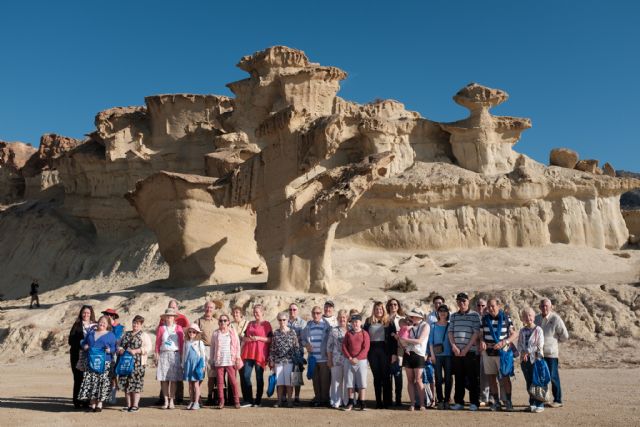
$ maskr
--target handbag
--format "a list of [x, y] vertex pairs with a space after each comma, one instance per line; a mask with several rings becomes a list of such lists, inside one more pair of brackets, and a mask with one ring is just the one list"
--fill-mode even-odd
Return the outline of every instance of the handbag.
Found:
[[546, 362], [542, 359], [538, 359], [533, 363], [532, 380], [528, 392], [533, 399], [542, 402], [546, 402], [547, 386], [550, 381], [550, 373]]
[[115, 369], [115, 374], [118, 376], [127, 377], [133, 374], [135, 364], [135, 358], [132, 354], [126, 351], [121, 355], [119, 357]]
[[293, 371], [291, 373], [291, 385], [294, 386], [303, 386], [304, 384], [302, 372], [298, 365], [294, 365]]
[[82, 372], [86, 371], [87, 367], [87, 356], [85, 351], [81, 349], [79, 351], [79, 357], [75, 367], [78, 370]]
[[274, 394], [276, 388], [277, 382], [276, 374], [272, 373], [269, 377], [268, 379], [267, 396], [270, 397]]
[[106, 353], [104, 349], [103, 349], [93, 347], [89, 349], [87, 356], [87, 365], [90, 370], [95, 373], [99, 374], [103, 374], [105, 370], [106, 357]]

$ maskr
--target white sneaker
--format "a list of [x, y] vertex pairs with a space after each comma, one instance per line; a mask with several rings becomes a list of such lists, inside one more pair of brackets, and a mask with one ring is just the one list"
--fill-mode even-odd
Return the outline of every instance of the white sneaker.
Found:
[[544, 407], [542, 406], [540, 407], [535, 407], [535, 408], [533, 412], [538, 413], [540, 413], [544, 411]]
[[462, 410], [464, 407], [465, 406], [457, 403], [455, 404], [450, 406], [450, 409], [455, 411], [460, 410]]
[[190, 409], [193, 410], [199, 410], [200, 408], [200, 404], [198, 402], [194, 402], [194, 404], [193, 402]]
[[477, 411], [479, 407], [474, 404], [470, 404], [469, 407], [469, 411]]
[[532, 412], [531, 413], [535, 412], [536, 408], [536, 406], [534, 405], [530, 405], [528, 409], [528, 412]]

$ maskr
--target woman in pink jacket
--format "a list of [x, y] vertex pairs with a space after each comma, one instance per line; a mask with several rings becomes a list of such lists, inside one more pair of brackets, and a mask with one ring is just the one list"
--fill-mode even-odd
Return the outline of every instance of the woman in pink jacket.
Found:
[[235, 409], [240, 408], [239, 391], [236, 376], [237, 371], [242, 368], [243, 364], [240, 353], [240, 341], [234, 329], [229, 327], [229, 317], [225, 314], [221, 314], [218, 319], [219, 329], [214, 332], [211, 339], [210, 356], [210, 365], [216, 369], [219, 404], [218, 409], [224, 408], [224, 375], [226, 371], [228, 381], [232, 388]]
[[163, 409], [174, 409], [174, 401], [177, 382], [183, 380], [182, 364], [181, 355], [184, 343], [184, 333], [182, 327], [174, 322], [178, 312], [171, 308], [167, 308], [162, 316], [164, 324], [158, 327], [156, 335], [155, 356], [155, 361], [157, 368], [156, 378], [160, 381], [164, 398], [164, 402]]

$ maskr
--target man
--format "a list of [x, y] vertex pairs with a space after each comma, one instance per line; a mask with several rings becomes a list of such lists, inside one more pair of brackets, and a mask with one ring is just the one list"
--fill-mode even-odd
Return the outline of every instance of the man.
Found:
[[[288, 325], [290, 329], [294, 330], [298, 338], [301, 352], [300, 356], [303, 357], [304, 350], [304, 346], [302, 340], [302, 332], [306, 326], [307, 322], [299, 316], [299, 308], [296, 303], [291, 303], [288, 309], [289, 313], [289, 318]], [[299, 397], [300, 395], [301, 386], [294, 386], [294, 405], [299, 405], [300, 403]], [[301, 373], [305, 365], [299, 365]]]
[[[481, 353], [479, 364], [479, 375], [480, 397], [480, 406], [483, 407], [491, 405], [494, 402], [491, 402], [491, 394], [488, 376], [484, 373], [483, 356]], [[477, 311], [481, 319], [486, 313], [487, 301], [483, 298], [479, 298], [476, 303]]]
[[480, 327], [480, 317], [477, 312], [470, 310], [469, 305], [469, 296], [463, 292], [457, 295], [456, 300], [459, 311], [450, 315], [450, 324], [448, 334], [453, 354], [453, 372], [455, 379], [454, 405], [450, 409], [459, 410], [464, 408], [465, 384], [469, 389], [469, 411], [477, 411], [479, 404], [479, 386], [478, 382], [479, 372], [479, 358], [476, 343], [478, 339]]
[[557, 313], [553, 312], [553, 306], [551, 302], [548, 298], [541, 299], [540, 306], [539, 306], [541, 313], [535, 317], [535, 324], [541, 327], [544, 333], [544, 345], [543, 347], [544, 359], [550, 371], [552, 387], [553, 401], [549, 406], [556, 408], [563, 406], [560, 380], [559, 375], [559, 363], [558, 359], [559, 355], [559, 348], [558, 343], [567, 341], [569, 337], [568, 331], [563, 321]]
[[337, 326], [337, 319], [334, 313], [335, 304], [330, 300], [325, 302], [323, 310], [323, 320], [328, 323], [331, 327], [333, 327]]
[[432, 299], [433, 307], [434, 307], [432, 312], [428, 314], [428, 319], [427, 319], [430, 325], [431, 326], [438, 321], [438, 309], [445, 301], [444, 297], [437, 295]]
[[498, 384], [498, 378], [500, 383], [500, 388], [503, 392], [503, 398], [507, 412], [513, 411], [513, 407], [511, 399], [511, 382], [509, 374], [503, 376], [500, 370], [500, 352], [504, 349], [508, 349], [510, 345], [517, 337], [511, 318], [504, 313], [497, 298], [490, 298], [487, 303], [487, 311], [481, 321], [480, 348], [482, 352], [482, 364], [484, 372], [487, 376], [490, 389], [494, 402], [490, 409], [493, 411], [498, 411], [502, 409], [500, 401], [500, 396]]
[[[217, 320], [214, 314], [215, 310], [215, 305], [211, 300], [204, 303], [204, 314], [195, 322], [202, 331], [200, 336], [205, 348], [205, 354], [210, 354], [211, 337], [217, 326]], [[216, 383], [215, 369], [209, 368], [207, 370], [207, 396], [206, 405], [212, 406], [217, 404], [215, 396], [217, 397], [217, 393], [214, 395], [214, 390]]]
[[309, 356], [314, 355], [316, 362], [312, 380], [314, 391], [314, 398], [311, 405], [315, 407], [329, 405], [329, 392], [331, 373], [327, 363], [327, 346], [328, 332], [331, 328], [330, 324], [323, 317], [323, 313], [319, 306], [314, 306], [312, 310], [312, 320], [308, 322], [302, 333], [302, 339]]
[[31, 298], [30, 305], [30, 309], [34, 308], [33, 307], [34, 302], [35, 303], [37, 308], [41, 308], [40, 307], [38, 292], [39, 284], [37, 279], [34, 279], [30, 286], [30, 294]]
[[[119, 347], [119, 343], [124, 333], [124, 325], [119, 323], [119, 316], [115, 310], [111, 308], [109, 308], [101, 312], [101, 314], [110, 318], [110, 322], [113, 334], [115, 335], [117, 344]], [[112, 366], [113, 371], [111, 374], [111, 392], [109, 402], [111, 404], [116, 404], [117, 386], [117, 378], [115, 374], [115, 363]]]

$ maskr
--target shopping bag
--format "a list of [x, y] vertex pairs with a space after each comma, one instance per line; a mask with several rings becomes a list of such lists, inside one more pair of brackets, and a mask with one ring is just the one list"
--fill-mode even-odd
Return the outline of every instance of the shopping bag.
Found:
[[115, 374], [118, 376], [128, 377], [133, 373], [135, 364], [135, 358], [132, 354], [126, 351], [121, 355], [119, 357], [116, 366], [115, 370]]
[[267, 396], [270, 397], [274, 394], [276, 388], [277, 382], [276, 374], [274, 373], [273, 373], [269, 376], [268, 381]]
[[93, 372], [100, 374], [104, 373], [105, 367], [106, 358], [106, 354], [104, 349], [96, 348], [93, 347], [88, 350], [87, 357], [88, 357], [87, 362], [88, 368]]

